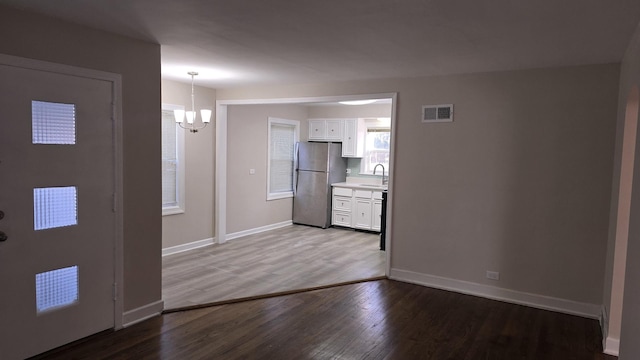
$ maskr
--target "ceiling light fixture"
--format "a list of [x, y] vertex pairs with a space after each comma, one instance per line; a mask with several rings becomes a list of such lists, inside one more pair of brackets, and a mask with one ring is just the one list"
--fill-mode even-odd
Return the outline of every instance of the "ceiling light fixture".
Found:
[[364, 105], [373, 103], [377, 101], [376, 99], [370, 99], [366, 100], [359, 100], [345, 101], [341, 101], [338, 103], [345, 105]]
[[[212, 111], [209, 109], [200, 109], [201, 117], [201, 121], [203, 125], [199, 126], [195, 124], [196, 117], [195, 106], [194, 78], [199, 73], [191, 71], [187, 73], [191, 76], [192, 81], [191, 84], [191, 111], [187, 111], [180, 109], [174, 110], [174, 114], [175, 120], [181, 128], [189, 130], [191, 133], [195, 133], [199, 130], [205, 128], [210, 121]], [[187, 121], [187, 126], [183, 125], [185, 117]]]

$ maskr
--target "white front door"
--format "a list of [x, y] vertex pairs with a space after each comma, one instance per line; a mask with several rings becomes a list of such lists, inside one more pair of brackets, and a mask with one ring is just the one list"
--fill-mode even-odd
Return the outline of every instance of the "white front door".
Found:
[[29, 357], [114, 326], [114, 280], [115, 214], [113, 208], [115, 179], [112, 111], [113, 95], [113, 82], [0, 64], [0, 212], [0, 335], [0, 358], [5, 360]]

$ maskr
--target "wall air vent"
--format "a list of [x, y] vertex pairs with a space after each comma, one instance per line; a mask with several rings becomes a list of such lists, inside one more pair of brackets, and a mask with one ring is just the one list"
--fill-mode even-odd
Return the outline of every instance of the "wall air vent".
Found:
[[422, 123], [441, 122], [453, 122], [453, 104], [443, 104], [441, 105], [426, 105], [422, 107]]

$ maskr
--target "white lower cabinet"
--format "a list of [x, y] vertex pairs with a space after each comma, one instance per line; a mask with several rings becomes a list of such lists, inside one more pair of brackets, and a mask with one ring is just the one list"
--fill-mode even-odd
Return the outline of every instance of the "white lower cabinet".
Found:
[[335, 225], [347, 227], [351, 227], [351, 213], [349, 212], [345, 212], [333, 211], [332, 222], [333, 225]]
[[373, 208], [372, 225], [372, 230], [377, 231], [381, 231], [381, 227], [382, 207], [382, 200], [374, 200], [372, 210]]
[[378, 191], [356, 189], [337, 187], [333, 187], [332, 210], [332, 225], [342, 226], [373, 231], [380, 231], [382, 207], [382, 192]]
[[352, 198], [338, 195], [334, 195], [333, 202], [333, 208], [335, 211], [342, 212], [351, 212], [352, 206]]
[[355, 209], [355, 215], [353, 221], [353, 228], [365, 229], [370, 230], [372, 221], [372, 204], [371, 199], [357, 198], [356, 197], [354, 211]]

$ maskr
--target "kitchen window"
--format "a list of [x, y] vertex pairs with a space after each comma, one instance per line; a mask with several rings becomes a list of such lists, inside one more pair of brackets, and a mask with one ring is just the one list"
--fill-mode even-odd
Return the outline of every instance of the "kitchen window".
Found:
[[294, 171], [294, 148], [299, 139], [299, 121], [274, 118], [270, 117], [268, 120], [268, 149], [267, 153], [268, 157], [267, 176], [267, 200], [272, 200], [293, 197]]
[[[390, 128], [368, 128], [365, 137], [364, 154], [361, 163], [361, 174], [373, 174], [374, 167], [378, 164], [383, 164], [387, 172], [389, 169], [389, 162], [390, 154], [389, 150], [390, 140]], [[380, 170], [377, 174], [381, 174]]]
[[162, 214], [165, 215], [184, 213], [185, 209], [185, 182], [184, 159], [184, 131], [175, 123], [174, 110], [179, 109], [184, 110], [184, 106], [163, 104], [162, 109], [161, 129], [162, 135]]

